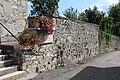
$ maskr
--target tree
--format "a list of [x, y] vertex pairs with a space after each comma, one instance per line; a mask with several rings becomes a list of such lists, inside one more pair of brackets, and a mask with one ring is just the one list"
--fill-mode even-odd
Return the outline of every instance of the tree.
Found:
[[109, 16], [113, 18], [114, 23], [119, 22], [120, 22], [120, 3], [117, 4], [112, 6], [110, 6], [108, 14], [109, 14]]
[[100, 22], [100, 29], [101, 33], [103, 36], [104, 38], [105, 36], [106, 42], [107, 43], [110, 41], [112, 33], [113, 21], [111, 17], [105, 16], [107, 17], [103, 17]]
[[71, 7], [65, 10], [63, 13], [64, 16], [70, 19], [79, 20], [91, 23], [100, 24], [101, 19], [105, 16], [105, 13], [101, 11], [98, 11], [96, 6], [95, 5], [93, 9], [90, 9], [92, 8], [87, 9], [83, 12], [79, 14], [78, 10]]
[[78, 20], [87, 22], [88, 20], [86, 14], [84, 12], [78, 15]]
[[100, 28], [101, 30], [106, 32], [107, 33], [112, 33], [112, 31], [113, 21], [111, 17], [103, 17], [100, 22]]
[[31, 8], [32, 6], [31, 15], [38, 14], [42, 14], [53, 15], [56, 9], [58, 9], [58, 2], [61, 0], [27, 0], [32, 3], [32, 4]]
[[78, 18], [78, 10], [71, 7], [67, 9], [63, 12], [63, 14], [66, 18], [73, 19], [77, 20]]
[[80, 20], [85, 21], [91, 23], [100, 24], [101, 19], [105, 16], [105, 13], [101, 11], [98, 11], [96, 6], [95, 5], [93, 9], [90, 8], [85, 10], [85, 12], [84, 12], [79, 15], [80, 19]]
[[117, 36], [120, 36], [120, 3], [118, 3], [118, 4], [110, 6], [109, 12], [108, 13], [110, 18], [111, 16], [113, 19], [113, 34]]

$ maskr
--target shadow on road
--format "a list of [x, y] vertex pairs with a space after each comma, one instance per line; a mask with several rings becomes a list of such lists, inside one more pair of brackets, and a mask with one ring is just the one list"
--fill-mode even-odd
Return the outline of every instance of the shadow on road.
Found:
[[90, 66], [89, 66], [85, 68], [80, 72], [72, 78], [69, 80], [120, 80], [120, 67], [114, 67], [102, 68]]

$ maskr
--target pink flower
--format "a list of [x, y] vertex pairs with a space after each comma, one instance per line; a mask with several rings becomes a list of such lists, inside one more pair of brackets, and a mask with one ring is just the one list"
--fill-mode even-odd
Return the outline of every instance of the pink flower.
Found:
[[28, 33], [24, 35], [26, 36], [25, 37], [27, 38], [31, 35]]
[[50, 20], [48, 19], [50, 18], [46, 17], [46, 21]]
[[32, 41], [35, 41], [33, 38]]
[[42, 24], [42, 28], [43, 27], [46, 25]]
[[43, 21], [44, 17], [44, 16], [41, 17]]
[[37, 17], [38, 16], [34, 16], [35, 20]]
[[51, 35], [53, 31], [51, 29], [50, 31], [49, 29], [48, 34]]

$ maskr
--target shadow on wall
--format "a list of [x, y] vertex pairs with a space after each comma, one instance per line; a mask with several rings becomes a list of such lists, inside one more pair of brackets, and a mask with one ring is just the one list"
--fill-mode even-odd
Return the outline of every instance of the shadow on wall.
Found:
[[72, 78], [69, 80], [120, 80], [120, 67], [116, 67], [102, 68], [89, 66], [85, 68], [80, 72]]

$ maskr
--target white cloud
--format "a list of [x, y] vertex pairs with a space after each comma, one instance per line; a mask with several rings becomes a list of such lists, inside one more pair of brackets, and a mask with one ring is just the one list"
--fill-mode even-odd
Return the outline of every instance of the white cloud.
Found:
[[108, 5], [116, 4], [120, 1], [118, 0], [103, 0], [105, 1], [109, 4]]
[[[107, 12], [109, 8], [110, 5], [116, 4], [120, 1], [118, 0], [99, 0], [98, 2], [94, 3], [94, 4], [89, 6], [92, 10], [94, 5], [95, 6], [96, 5], [99, 11], [102, 11]], [[84, 11], [86, 9], [88, 8], [86, 8], [81, 11]]]
[[98, 10], [103, 11], [107, 11], [108, 10], [110, 5], [116, 4], [120, 1], [118, 0], [101, 0], [99, 1], [92, 6], [96, 5], [98, 8]]

